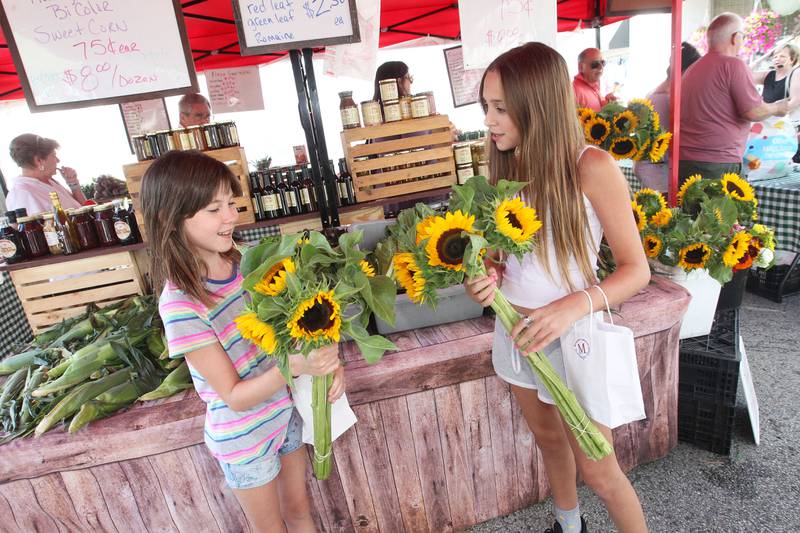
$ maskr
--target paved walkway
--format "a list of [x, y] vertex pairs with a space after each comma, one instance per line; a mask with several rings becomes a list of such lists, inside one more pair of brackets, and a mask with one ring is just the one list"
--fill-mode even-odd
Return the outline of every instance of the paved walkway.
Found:
[[[628, 474], [642, 501], [650, 530], [656, 532], [800, 532], [800, 397], [800, 295], [788, 296], [781, 305], [747, 292], [740, 314], [741, 329], [752, 372], [761, 412], [761, 444], [754, 445], [740, 385], [736, 433], [730, 457], [720, 456], [682, 443], [662, 460], [636, 468]], [[492, 520], [471, 528], [473, 533], [542, 531], [552, 523], [552, 500], [547, 501], [505, 517]], [[584, 487], [579, 490], [581, 506], [592, 532], [609, 532], [615, 529], [599, 499]]]

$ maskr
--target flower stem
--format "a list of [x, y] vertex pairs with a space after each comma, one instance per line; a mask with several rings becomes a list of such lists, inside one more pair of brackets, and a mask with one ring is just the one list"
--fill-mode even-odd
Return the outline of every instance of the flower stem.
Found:
[[331, 457], [331, 405], [327, 399], [328, 391], [332, 383], [333, 374], [312, 377], [312, 403], [314, 434], [314, 453], [312, 463], [314, 474], [317, 479], [324, 480], [330, 475], [332, 458]]

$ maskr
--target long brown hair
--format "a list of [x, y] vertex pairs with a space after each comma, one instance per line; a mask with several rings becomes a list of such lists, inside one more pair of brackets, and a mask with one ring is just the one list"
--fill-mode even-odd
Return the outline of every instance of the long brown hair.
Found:
[[[495, 184], [499, 178], [527, 182], [523, 195], [526, 201], [535, 208], [540, 219], [550, 227], [557, 263], [561, 270], [560, 277], [571, 291], [576, 288], [568, 272], [569, 258], [574, 257], [587, 284], [594, 283], [595, 276], [588, 248], [591, 239], [577, 166], [577, 158], [585, 143], [576, 114], [576, 106], [566, 63], [558, 52], [543, 43], [531, 42], [508, 51], [496, 58], [488, 67], [481, 82], [480, 93], [484, 110], [483, 92], [486, 73], [494, 71], [499, 75], [502, 83], [507, 111], [518, 130], [521, 138], [518, 150], [499, 151], [492, 141], [487, 139], [490, 158], [490, 179]], [[541, 231], [536, 253], [551, 278], [555, 280], [554, 273], [550, 271], [549, 238], [546, 231]]]
[[[191, 297], [207, 306], [215, 304], [213, 298], [203, 281], [207, 276], [207, 268], [186, 238], [183, 223], [213, 201], [218, 190], [230, 190], [235, 196], [242, 196], [241, 184], [225, 164], [197, 151], [172, 151], [160, 157], [147, 170], [142, 178], [141, 198], [143, 217], [151, 245], [150, 250], [151, 275], [154, 288], [159, 293], [167, 279]], [[237, 264], [241, 255], [233, 245], [230, 250], [221, 255]]]

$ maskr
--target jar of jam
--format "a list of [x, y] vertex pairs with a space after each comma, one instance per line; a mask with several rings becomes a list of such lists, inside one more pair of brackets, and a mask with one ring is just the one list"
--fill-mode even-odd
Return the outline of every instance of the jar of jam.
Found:
[[372, 126], [381, 124], [383, 121], [381, 110], [380, 103], [376, 101], [365, 101], [361, 103], [361, 110], [364, 126]]
[[423, 94], [424, 95], [417, 95], [412, 98], [411, 106], [412, 118], [420, 118], [429, 116], [431, 114], [429, 108], [429, 101], [427, 96]]
[[206, 143], [209, 150], [214, 150], [218, 149], [222, 147], [222, 145], [218, 131], [216, 123], [210, 123], [202, 126], [203, 131]]
[[340, 99], [340, 112], [343, 128], [344, 129], [351, 129], [360, 127], [360, 122], [358, 113], [358, 109], [352, 97], [352, 91], [344, 91], [339, 93]]
[[402, 119], [399, 103], [397, 99], [392, 100], [385, 100], [383, 106], [384, 118], [385, 122], [393, 122], [398, 121]]
[[145, 135], [137, 135], [131, 137], [131, 143], [135, 152], [138, 161], [142, 161], [152, 159], [152, 153], [150, 148], [150, 144], [147, 140]]
[[462, 185], [472, 177], [474, 177], [473, 167], [471, 163], [460, 165], [457, 166], [457, 183]]
[[456, 165], [472, 164], [472, 155], [470, 145], [470, 143], [458, 143], [453, 145], [454, 156]]
[[54, 255], [59, 255], [63, 254], [63, 247], [58, 237], [58, 233], [53, 221], [54, 219], [52, 213], [45, 213], [43, 216], [43, 231], [50, 253]]
[[26, 257], [25, 250], [22, 242], [22, 238], [18, 231], [12, 226], [7, 215], [0, 218], [0, 259], [9, 264], [13, 264], [23, 261]]
[[434, 95], [432, 91], [426, 91], [418, 94], [419, 95], [423, 95], [427, 97], [428, 101], [428, 109], [429, 115], [437, 115], [435, 100]]
[[77, 231], [79, 245], [82, 250], [91, 249], [98, 247], [99, 243], [97, 232], [95, 226], [92, 206], [80, 208], [75, 211], [75, 224]]
[[18, 217], [17, 221], [19, 225], [18, 230], [23, 242], [26, 251], [29, 258], [35, 258], [40, 257], [49, 253], [49, 249], [45, 238], [42, 226], [35, 217], [28, 216]]
[[399, 99], [399, 103], [401, 115], [402, 120], [413, 118], [412, 115], [411, 106], [412, 98], [409, 96], [404, 96]]
[[205, 136], [202, 129], [202, 126], [198, 125], [187, 127], [189, 135], [193, 138], [197, 150], [204, 151], [208, 148], [206, 144]]
[[109, 203], [94, 206], [94, 220], [99, 246], [104, 247], [118, 244], [118, 239], [114, 227], [114, 220], [113, 205]]
[[379, 88], [381, 99], [384, 103], [388, 100], [397, 100], [399, 97], [397, 81], [394, 77], [390, 79], [379, 80]]
[[238, 134], [238, 129], [234, 121], [223, 122], [222, 124], [225, 128], [227, 132], [227, 136], [230, 140], [230, 144], [226, 144], [226, 146], [239, 146], [240, 142]]

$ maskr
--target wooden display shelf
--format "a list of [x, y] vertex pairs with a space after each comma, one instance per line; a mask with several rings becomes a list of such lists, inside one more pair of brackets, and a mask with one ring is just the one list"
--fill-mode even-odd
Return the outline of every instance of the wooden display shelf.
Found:
[[[349, 170], [353, 179], [355, 194], [359, 202], [402, 195], [415, 192], [446, 187], [456, 183], [455, 165], [452, 150], [452, 137], [449, 118], [444, 114], [435, 116], [406, 120], [361, 128], [350, 129], [341, 132], [342, 145]], [[365, 160], [355, 160], [363, 157], [370, 158]]]
[[64, 257], [53, 257], [11, 266], [10, 275], [31, 328], [35, 334], [66, 319], [83, 313], [88, 304], [93, 303], [101, 307], [136, 294], [145, 294], [147, 290], [144, 274], [145, 270], [145, 244], [95, 250]]
[[[250, 224], [255, 222], [254, 209], [250, 197], [249, 173], [247, 160], [244, 149], [240, 146], [215, 150], [205, 151], [204, 154], [227, 164], [231, 170], [238, 178], [243, 192], [242, 196], [233, 198], [239, 214], [237, 225]], [[146, 241], [146, 230], [142, 216], [140, 195], [142, 178], [145, 172], [155, 160], [148, 160], [122, 166], [126, 181], [128, 190], [133, 202], [137, 220], [142, 238]]]

